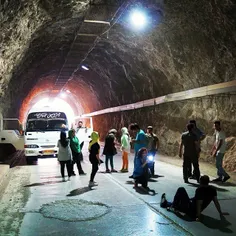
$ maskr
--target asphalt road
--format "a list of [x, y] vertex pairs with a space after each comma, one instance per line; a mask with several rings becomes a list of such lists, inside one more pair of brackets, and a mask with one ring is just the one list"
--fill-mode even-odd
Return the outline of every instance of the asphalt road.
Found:
[[[0, 235], [20, 235], [24, 236], [31, 235], [93, 235], [161, 235], [236, 235], [236, 227], [234, 224], [236, 217], [236, 211], [234, 206], [236, 203], [236, 192], [235, 185], [231, 183], [226, 183], [223, 185], [216, 185], [220, 202], [223, 210], [230, 213], [224, 221], [220, 220], [217, 212], [212, 203], [203, 213], [204, 217], [202, 222], [195, 222], [181, 215], [177, 215], [160, 208], [160, 197], [163, 192], [167, 193], [167, 198], [171, 199], [178, 187], [185, 186], [190, 196], [194, 195], [197, 185], [194, 180], [191, 184], [184, 184], [182, 178], [182, 168], [159, 161], [157, 156], [156, 170], [159, 177], [152, 179], [149, 183], [149, 187], [154, 190], [156, 194], [151, 193], [147, 194], [139, 189], [134, 190], [132, 180], [127, 177], [132, 173], [118, 173], [106, 174], [104, 164], [101, 165], [95, 180], [100, 184], [92, 189], [88, 188], [89, 175], [91, 166], [87, 159], [87, 154], [84, 152], [85, 160], [82, 164], [84, 169], [89, 174], [84, 176], [73, 176], [70, 181], [62, 182], [60, 174], [60, 168], [55, 158], [40, 159], [32, 165], [26, 165], [25, 159], [22, 155], [18, 153], [16, 167], [12, 168], [9, 183], [1, 197], [0, 214]], [[115, 166], [118, 171], [121, 166], [121, 157], [119, 153], [115, 158]], [[132, 170], [133, 161], [130, 157], [130, 170]]]

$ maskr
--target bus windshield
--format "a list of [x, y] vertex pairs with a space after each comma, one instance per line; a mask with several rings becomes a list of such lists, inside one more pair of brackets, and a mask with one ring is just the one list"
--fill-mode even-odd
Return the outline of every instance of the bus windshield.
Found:
[[26, 129], [27, 132], [38, 131], [44, 132], [47, 131], [67, 131], [68, 129], [68, 124], [66, 114], [63, 112], [32, 112], [34, 113], [29, 113], [27, 120]]
[[67, 131], [68, 129], [67, 121], [65, 120], [60, 119], [48, 120], [43, 120], [37, 119], [39, 120], [28, 120], [27, 125], [27, 132], [38, 131]]

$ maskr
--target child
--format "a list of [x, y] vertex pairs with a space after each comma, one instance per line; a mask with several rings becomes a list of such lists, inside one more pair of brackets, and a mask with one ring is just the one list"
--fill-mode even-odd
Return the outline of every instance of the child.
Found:
[[99, 137], [98, 133], [94, 131], [91, 135], [91, 140], [89, 144], [89, 159], [92, 165], [92, 170], [88, 187], [98, 186], [97, 185], [94, 181], [94, 178], [98, 170], [98, 166], [100, 165], [100, 160], [99, 156], [100, 146], [98, 142], [99, 141]]
[[70, 180], [71, 172], [71, 166], [72, 154], [70, 146], [70, 142], [69, 141], [66, 137], [66, 133], [63, 131], [61, 131], [60, 136], [60, 140], [58, 140], [58, 142], [57, 147], [59, 148], [58, 153], [58, 161], [60, 162], [61, 170], [62, 181], [65, 182], [65, 174], [64, 176], [65, 165], [66, 165], [68, 176], [68, 180]]

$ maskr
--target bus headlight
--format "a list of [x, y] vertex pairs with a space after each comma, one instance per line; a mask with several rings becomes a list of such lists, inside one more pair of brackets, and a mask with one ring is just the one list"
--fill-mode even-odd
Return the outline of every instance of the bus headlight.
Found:
[[39, 146], [38, 145], [30, 144], [28, 145], [24, 145], [24, 148], [39, 148]]

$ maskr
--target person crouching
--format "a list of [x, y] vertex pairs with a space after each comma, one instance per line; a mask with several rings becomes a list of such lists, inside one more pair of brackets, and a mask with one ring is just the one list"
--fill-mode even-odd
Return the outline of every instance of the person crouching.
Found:
[[144, 189], [146, 190], [150, 189], [148, 187], [148, 176], [149, 176], [147, 163], [148, 163], [147, 157], [148, 153], [148, 150], [145, 148], [141, 148], [138, 152], [137, 157], [135, 160], [134, 167], [133, 178], [135, 179], [135, 183], [134, 187], [138, 187], [138, 184], [141, 184]]

